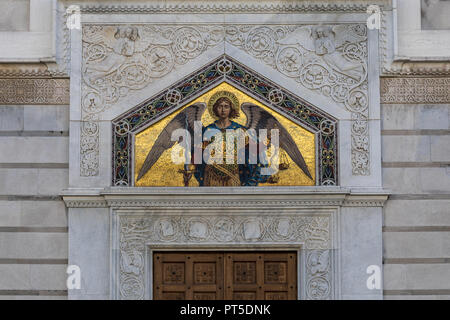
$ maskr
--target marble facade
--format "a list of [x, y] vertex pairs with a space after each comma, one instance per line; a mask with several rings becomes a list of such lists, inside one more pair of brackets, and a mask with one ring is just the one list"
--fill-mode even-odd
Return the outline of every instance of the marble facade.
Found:
[[[43, 45], [27, 51], [11, 47], [0, 52], [0, 74], [0, 145], [11, 151], [17, 143], [29, 148], [40, 146], [48, 152], [25, 159], [25, 155], [13, 152], [0, 156], [0, 174], [5, 184], [0, 186], [0, 208], [7, 208], [0, 217], [0, 234], [6, 246], [15, 246], [11, 227], [19, 233], [38, 231], [41, 240], [59, 244], [53, 252], [39, 252], [32, 258], [27, 251], [0, 251], [0, 268], [8, 268], [15, 263], [52, 263], [52, 270], [75, 264], [82, 269], [82, 289], [66, 290], [64, 274], [57, 285], [59, 295], [74, 299], [152, 299], [152, 252], [156, 250], [293, 250], [298, 252], [298, 299], [370, 299], [450, 296], [450, 289], [435, 279], [448, 273], [448, 248], [444, 245], [448, 238], [448, 144], [450, 90], [447, 30], [432, 31], [420, 26], [420, 0], [407, 7], [405, 0], [347, 1], [231, 1], [220, 5], [216, 1], [168, 2], [144, 1], [45, 1], [41, 11], [52, 6], [52, 18], [39, 24], [32, 9], [28, 21], [0, 33], [0, 40], [5, 41], [17, 36], [12, 30], [29, 29]], [[114, 132], [127, 126], [121, 120], [144, 101], [163, 93], [174, 93], [175, 84], [218, 60], [238, 63], [271, 82], [278, 93], [293, 95], [329, 117], [335, 126], [337, 141], [337, 176], [333, 183], [320, 181], [313, 187], [198, 188], [136, 187], [131, 183], [115, 180], [113, 146]], [[383, 287], [373, 290], [367, 287], [367, 267], [374, 265], [383, 269]], [[380, 29], [369, 30], [366, 26], [368, 4], [376, 4], [381, 8]], [[67, 27], [67, 8], [74, 4], [80, 5], [81, 29]], [[149, 122], [159, 120], [196, 97], [174, 100], [172, 108], [154, 116]], [[36, 225], [30, 222], [29, 203], [37, 203], [35, 211], [46, 215]], [[0, 297], [18, 289], [0, 276]], [[427, 271], [417, 266], [429, 266], [430, 283], [412, 281], [410, 275], [424, 275]], [[17, 291], [25, 296], [40, 286], [30, 273], [30, 284]], [[24, 186], [5, 187], [18, 176], [23, 177]], [[254, 96], [276, 110], [274, 100]], [[20, 3], [37, 9], [37, 1], [31, 0]], [[26, 226], [13, 217], [18, 209]], [[51, 140], [56, 152], [43, 145]], [[286, 115], [301, 125], [294, 115]]]
[[[151, 298], [151, 261], [149, 253], [158, 248], [220, 248], [224, 246], [249, 250], [257, 248], [296, 248], [302, 257], [299, 266], [299, 299], [336, 299], [360, 296], [378, 299], [382, 298], [382, 290], [368, 290], [364, 280], [368, 264], [381, 265], [382, 255], [381, 241], [382, 207], [387, 195], [381, 186], [379, 98], [377, 32], [365, 28], [366, 14], [346, 14], [337, 7], [327, 11], [327, 23], [324, 27], [307, 21], [319, 21], [322, 13], [315, 13], [312, 7], [279, 9], [256, 6], [248, 9], [252, 14], [224, 14], [192, 6], [193, 15], [184, 16], [182, 6], [170, 14], [149, 15], [126, 5], [104, 14], [108, 7], [86, 5], [81, 7], [83, 30], [71, 29], [71, 136], [69, 188], [62, 194], [69, 210], [69, 251], [69, 263], [90, 270], [86, 279], [103, 279], [101, 283], [88, 285], [83, 291], [69, 291], [69, 298], [78, 299], [93, 297], [120, 299], [136, 299]], [[111, 121], [137, 105], [221, 56], [242, 64], [338, 120], [339, 180], [334, 187], [249, 188], [245, 191], [234, 188], [201, 188], [197, 190], [172, 188], [138, 188], [121, 184], [111, 184]], [[110, 214], [110, 226], [97, 226], [106, 234], [96, 233], [103, 240], [83, 254], [87, 241], [80, 238], [78, 230], [90, 229], [89, 219], [79, 217], [80, 210], [94, 214], [105, 221]], [[322, 272], [310, 274], [309, 254], [317, 255], [323, 252], [330, 261]], [[139, 242], [123, 243], [123, 238], [136, 238], [125, 230], [137, 230], [144, 237]], [[221, 222], [229, 223], [230, 233], [215, 234], [215, 226]], [[93, 254], [100, 255], [109, 254], [109, 264], [103, 259], [95, 266], [88, 257]], [[360, 229], [350, 239], [344, 236], [342, 231], [356, 229]], [[285, 218], [298, 227], [285, 230]], [[128, 37], [113, 37], [122, 31], [130, 30]], [[316, 225], [325, 233], [321, 236], [315, 235]], [[120, 73], [122, 83], [114, 80]], [[157, 56], [165, 61], [158, 65]], [[269, 206], [273, 209], [260, 212]]]

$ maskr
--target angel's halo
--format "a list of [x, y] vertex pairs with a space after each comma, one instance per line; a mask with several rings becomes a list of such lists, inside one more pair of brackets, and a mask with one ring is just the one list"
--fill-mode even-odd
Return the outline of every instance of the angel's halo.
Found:
[[222, 91], [218, 91], [213, 94], [209, 100], [207, 104], [209, 114], [213, 119], [218, 120], [218, 118], [215, 114], [213, 110], [213, 106], [217, 101], [218, 100], [223, 97], [228, 98], [231, 102], [232, 106], [231, 106], [236, 112], [237, 116], [238, 116], [240, 112], [239, 107], [239, 101], [235, 94], [229, 91], [223, 90]]

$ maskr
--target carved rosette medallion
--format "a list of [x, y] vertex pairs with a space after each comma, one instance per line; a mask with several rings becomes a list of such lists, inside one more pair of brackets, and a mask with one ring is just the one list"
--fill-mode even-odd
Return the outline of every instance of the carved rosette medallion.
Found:
[[331, 263], [331, 250], [307, 250], [306, 257], [306, 298], [309, 300], [327, 300], [332, 298]]

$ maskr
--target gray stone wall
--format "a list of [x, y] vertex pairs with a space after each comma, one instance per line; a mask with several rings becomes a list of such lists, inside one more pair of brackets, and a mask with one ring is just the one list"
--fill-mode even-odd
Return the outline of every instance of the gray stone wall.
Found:
[[450, 23], [449, 19], [450, 11], [450, 0], [421, 0], [421, 26], [423, 30], [429, 30], [450, 29]]
[[2, 0], [0, 3], [0, 31], [29, 31], [30, 0]]
[[0, 276], [0, 299], [65, 299], [67, 295], [66, 284], [66, 273], [68, 254], [68, 237], [66, 208], [58, 193], [68, 185], [68, 145], [69, 105], [0, 105]]
[[450, 104], [383, 104], [382, 109], [382, 146], [383, 186], [393, 192], [384, 208], [383, 244], [384, 250], [384, 299], [450, 299], [450, 222], [450, 119]]

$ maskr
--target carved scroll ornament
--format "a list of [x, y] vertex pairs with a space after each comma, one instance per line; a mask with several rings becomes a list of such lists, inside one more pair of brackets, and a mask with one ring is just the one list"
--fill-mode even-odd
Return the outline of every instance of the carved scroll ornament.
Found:
[[313, 26], [298, 26], [200, 25], [183, 25], [179, 26], [153, 25], [108, 26], [90, 25], [83, 26], [82, 113], [83, 124], [81, 134], [81, 176], [94, 176], [99, 174], [99, 143], [98, 122], [101, 112], [119, 102], [131, 92], [142, 89], [155, 80], [161, 78], [195, 58], [210, 48], [226, 42], [259, 59], [285, 76], [294, 79], [304, 87], [317, 92], [344, 106], [352, 115], [351, 147], [352, 151], [352, 171], [354, 175], [370, 175], [368, 119], [367, 44], [367, 31], [365, 25], [355, 24], [353, 25]]

